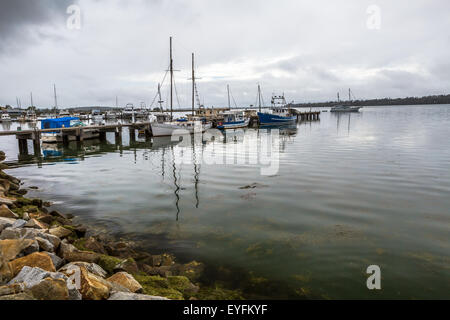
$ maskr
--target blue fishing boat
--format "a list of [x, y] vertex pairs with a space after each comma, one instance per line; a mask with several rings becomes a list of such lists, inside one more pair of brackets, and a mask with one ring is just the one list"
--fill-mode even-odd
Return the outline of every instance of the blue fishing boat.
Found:
[[[53, 118], [45, 119], [41, 121], [41, 129], [55, 129], [55, 131], [51, 131], [45, 132], [41, 134], [42, 138], [42, 142], [47, 143], [54, 143], [63, 142], [63, 133], [56, 129], [75, 127], [84, 127], [86, 124], [82, 123], [78, 117], [63, 117], [61, 118]], [[83, 139], [91, 139], [99, 137], [99, 129], [83, 129]], [[67, 134], [67, 141], [76, 141], [76, 135]]]
[[282, 124], [282, 125], [294, 123], [298, 118], [294, 115], [293, 115], [289, 106], [287, 106], [286, 101], [284, 95], [279, 96], [272, 96], [272, 102], [271, 113], [265, 112], [258, 112], [258, 116], [260, 125], [273, 125]]
[[222, 114], [223, 116], [223, 121], [218, 122], [217, 127], [217, 128], [222, 130], [225, 129], [234, 129], [248, 127], [250, 119], [249, 118], [245, 118], [244, 114], [241, 110], [241, 112], [227, 112]]

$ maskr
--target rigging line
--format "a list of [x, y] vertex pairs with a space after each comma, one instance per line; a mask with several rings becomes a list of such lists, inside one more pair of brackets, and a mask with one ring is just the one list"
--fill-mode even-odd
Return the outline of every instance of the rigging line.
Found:
[[230, 93], [234, 104], [236, 109], [238, 108], [235, 100], [232, 92], [230, 88]]
[[175, 79], [173, 79], [174, 86], [176, 98], [177, 100], [179, 110], [181, 108], [178, 95], [177, 89], [175, 81]]
[[[159, 94], [159, 92], [157, 92], [149, 108], [150, 108], [150, 110], [153, 105], [155, 101]], [[162, 81], [160, 85], [160, 87], [162, 87], [166, 78], [166, 77], [168, 73], [168, 71], [166, 71]]]

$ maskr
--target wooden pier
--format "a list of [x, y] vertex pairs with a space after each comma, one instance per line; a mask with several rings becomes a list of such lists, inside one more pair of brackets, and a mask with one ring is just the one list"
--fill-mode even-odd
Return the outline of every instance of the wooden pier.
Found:
[[66, 144], [70, 141], [69, 137], [75, 137], [76, 141], [84, 141], [86, 132], [91, 131], [97, 131], [99, 134], [99, 139], [103, 141], [106, 140], [106, 132], [114, 132], [116, 143], [122, 142], [122, 128], [127, 127], [129, 131], [130, 141], [136, 141], [136, 130], [143, 131], [146, 137], [151, 137], [151, 127], [150, 122], [141, 122], [139, 123], [118, 124], [96, 125], [92, 125], [80, 127], [57, 128], [45, 129], [33, 129], [10, 131], [0, 131], [0, 136], [6, 136], [15, 135], [19, 146], [19, 152], [22, 154], [28, 154], [28, 149], [27, 140], [33, 140], [34, 153], [40, 153], [40, 149], [41, 135], [44, 133], [62, 133], [63, 143]]
[[297, 120], [304, 121], [313, 121], [320, 120], [320, 111], [310, 111], [308, 112], [297, 112]]

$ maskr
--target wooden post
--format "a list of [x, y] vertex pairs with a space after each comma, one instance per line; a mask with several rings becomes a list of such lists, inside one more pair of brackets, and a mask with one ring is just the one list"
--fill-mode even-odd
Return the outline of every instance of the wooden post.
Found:
[[35, 132], [33, 134], [33, 142], [34, 154], [36, 155], [40, 155], [41, 151], [40, 142], [40, 132], [38, 132], [35, 128]]
[[18, 137], [19, 153], [21, 155], [26, 155], [28, 154], [28, 150], [27, 139], [21, 138], [20, 136]]
[[100, 131], [99, 134], [99, 139], [102, 141], [106, 141], [106, 132], [104, 131]]
[[122, 145], [122, 128], [121, 123], [119, 126], [115, 128], [115, 143], [120, 145], [121, 143]]
[[135, 128], [134, 126], [130, 126], [129, 128], [129, 132], [130, 142], [135, 142], [136, 138], [135, 133]]

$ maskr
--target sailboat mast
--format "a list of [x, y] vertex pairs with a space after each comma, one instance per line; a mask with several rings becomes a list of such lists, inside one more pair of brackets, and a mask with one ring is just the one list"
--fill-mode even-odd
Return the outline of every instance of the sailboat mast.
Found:
[[194, 53], [192, 53], [192, 116], [194, 116], [194, 112], [195, 104], [194, 100], [195, 92], [195, 75], [194, 66], [195, 68], [194, 61]]
[[33, 103], [33, 96], [31, 91], [30, 95], [31, 103], [32, 110], [34, 106]]
[[351, 90], [350, 87], [348, 93], [349, 91], [349, 101], [351, 101]]
[[158, 95], [159, 99], [158, 102], [160, 107], [160, 111], [163, 112], [162, 102], [163, 103], [161, 96], [160, 83], [158, 83]]
[[340, 102], [340, 98], [339, 93], [338, 91], [337, 96], [338, 102]]
[[259, 83], [258, 86], [258, 92], [259, 108], [259, 112], [261, 112], [261, 91]]
[[172, 49], [172, 37], [170, 37], [170, 115], [171, 121], [173, 118], [173, 68]]
[[228, 107], [231, 111], [230, 98], [230, 90], [229, 85], [227, 85], [228, 99]]
[[57, 101], [56, 86], [54, 83], [54, 92], [55, 108], [55, 118], [57, 115], [57, 107], [58, 109]]

